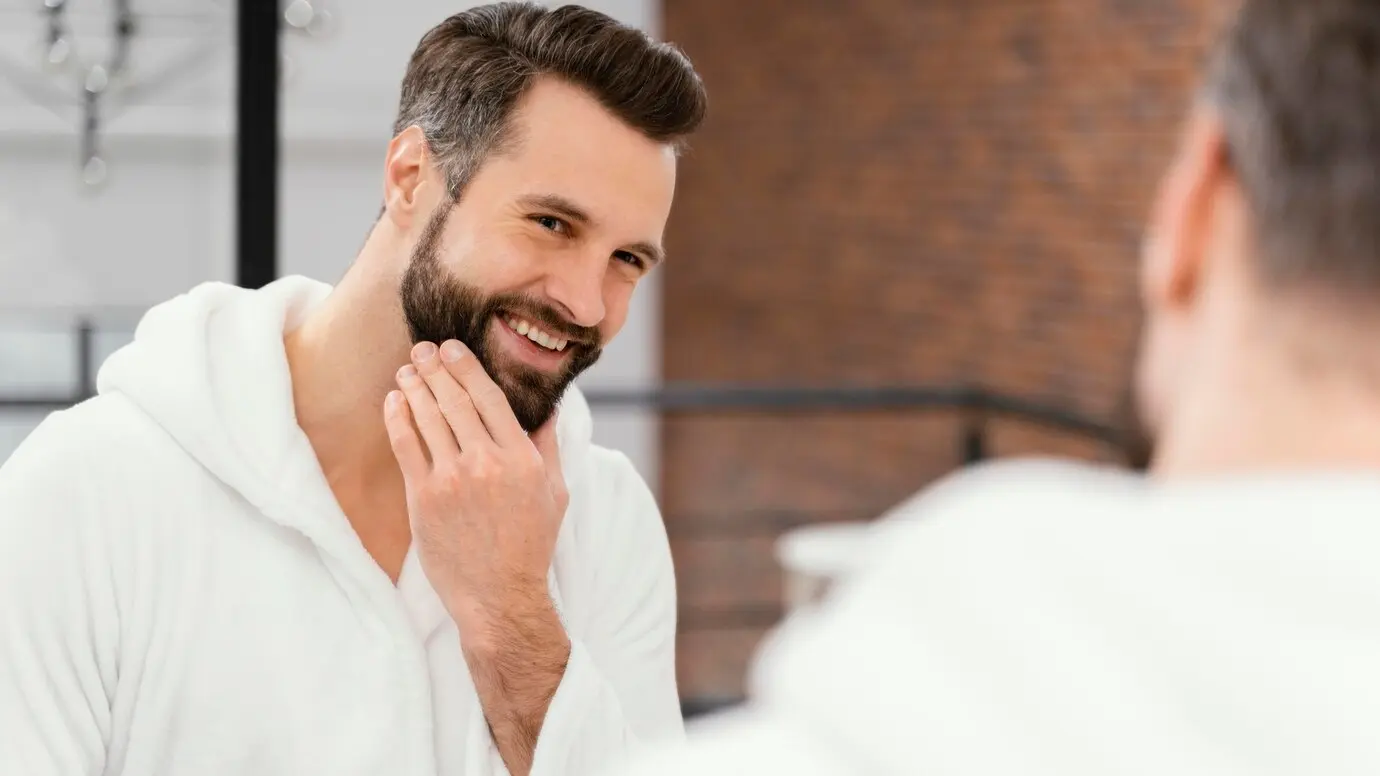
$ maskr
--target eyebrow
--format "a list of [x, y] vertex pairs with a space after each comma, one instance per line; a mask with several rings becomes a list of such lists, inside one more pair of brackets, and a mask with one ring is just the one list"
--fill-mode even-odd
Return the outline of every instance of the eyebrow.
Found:
[[[520, 201], [523, 205], [536, 209], [546, 210], [580, 225], [591, 227], [596, 225], [596, 221], [589, 213], [574, 202], [565, 197], [555, 194], [524, 196]], [[640, 241], [624, 247], [624, 250], [641, 254], [652, 264], [659, 264], [665, 260], [665, 250], [660, 246], [652, 242]]]

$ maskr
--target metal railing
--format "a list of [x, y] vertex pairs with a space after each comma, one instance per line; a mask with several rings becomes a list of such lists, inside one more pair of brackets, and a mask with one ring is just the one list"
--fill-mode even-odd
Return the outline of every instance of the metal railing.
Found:
[[[1067, 432], [1124, 449], [1136, 443], [1130, 430], [1116, 423], [1091, 418], [1075, 410], [966, 385], [930, 386], [823, 386], [670, 383], [657, 388], [624, 390], [601, 388], [585, 388], [585, 396], [591, 407], [647, 409], [663, 413], [759, 413], [921, 411], [948, 410], [966, 412], [968, 419], [959, 442], [963, 462], [981, 460], [986, 457], [985, 419], [1003, 416]], [[74, 352], [77, 368], [76, 386], [71, 394], [0, 397], [0, 409], [61, 410], [95, 395], [95, 325], [83, 320], [75, 326]]]

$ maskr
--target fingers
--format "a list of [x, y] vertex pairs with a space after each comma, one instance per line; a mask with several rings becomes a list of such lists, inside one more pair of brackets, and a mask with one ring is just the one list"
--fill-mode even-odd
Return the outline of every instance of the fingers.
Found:
[[517, 420], [502, 390], [487, 373], [477, 359], [463, 344], [455, 340], [449, 340], [440, 347], [441, 358], [447, 370], [468, 394], [479, 416], [492, 438], [500, 447], [511, 448], [527, 442], [527, 436]]
[[418, 372], [429, 388], [457, 441], [460, 451], [474, 450], [495, 444], [481, 419], [469, 394], [443, 366], [437, 355], [437, 347], [432, 343], [424, 342], [416, 345], [412, 351], [412, 358]]
[[443, 415], [431, 391], [412, 365], [408, 364], [400, 369], [397, 376], [397, 382], [406, 398], [409, 409], [433, 460], [458, 457], [459, 451], [453, 431]]
[[384, 407], [385, 423], [391, 446], [404, 477], [410, 481], [425, 476], [429, 471], [429, 465], [421, 442], [413, 426], [407, 404], [401, 391], [392, 391], [387, 396]]

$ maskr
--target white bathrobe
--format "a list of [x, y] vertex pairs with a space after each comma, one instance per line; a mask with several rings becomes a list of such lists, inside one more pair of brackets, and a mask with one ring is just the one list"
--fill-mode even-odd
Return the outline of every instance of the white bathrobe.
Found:
[[[211, 283], [155, 308], [141, 321], [134, 343], [113, 355], [99, 372], [99, 397], [49, 417], [0, 470], [0, 775], [227, 776], [505, 774], [490, 735], [452, 624], [410, 553], [397, 588], [367, 554], [331, 493], [307, 439], [296, 422], [282, 338], [330, 288], [302, 278], [286, 278], [256, 292]], [[574, 389], [563, 402], [557, 434], [571, 497], [550, 576], [552, 596], [573, 643], [570, 660], [540, 733], [533, 773], [566, 776], [591, 773], [644, 743], [683, 736], [674, 670], [675, 590], [667, 537], [652, 495], [624, 455], [592, 445], [590, 410]]]
[[1380, 771], [1380, 472], [1282, 472], [1153, 487], [1113, 472], [1036, 461], [994, 464], [957, 477], [895, 511], [873, 536], [872, 560], [821, 609], [806, 613], [781, 628], [757, 657], [750, 705], [690, 728], [687, 747], [673, 746], [610, 771], [621, 776], [900, 776], [1017, 776], [1167, 776], [1337, 776]]

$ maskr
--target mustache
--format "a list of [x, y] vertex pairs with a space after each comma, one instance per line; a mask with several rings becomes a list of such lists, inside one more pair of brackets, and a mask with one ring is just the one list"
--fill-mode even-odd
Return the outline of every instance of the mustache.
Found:
[[523, 295], [501, 295], [491, 299], [489, 305], [497, 314], [515, 316], [537, 324], [549, 333], [578, 344], [596, 349], [602, 347], [602, 338], [598, 328], [581, 326], [570, 321], [552, 306], [534, 297]]

